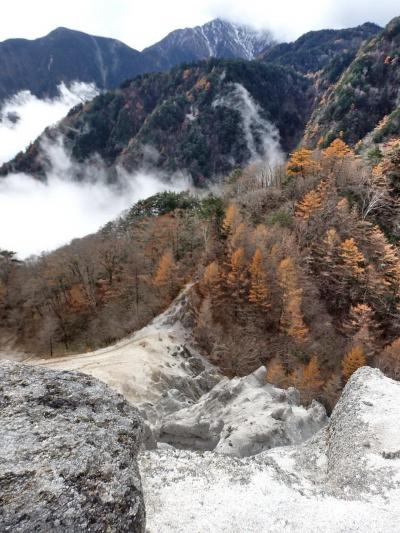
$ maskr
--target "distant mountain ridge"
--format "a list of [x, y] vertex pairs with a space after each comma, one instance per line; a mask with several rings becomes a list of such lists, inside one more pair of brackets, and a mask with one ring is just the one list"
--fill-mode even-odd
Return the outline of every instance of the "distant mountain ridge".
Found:
[[356, 53], [364, 41], [378, 34], [383, 29], [376, 24], [368, 22], [356, 27], [337, 30], [327, 29], [309, 32], [303, 35], [293, 42], [287, 43], [280, 43], [263, 51], [260, 57], [263, 61], [270, 62], [277, 62], [284, 65], [290, 66], [303, 73], [314, 73], [326, 68], [339, 54], [344, 55], [351, 53]]
[[73, 81], [95, 83], [101, 90], [117, 86], [122, 80], [147, 68], [147, 63], [138, 51], [134, 50], [117, 40], [100, 37], [95, 37], [84, 33], [63, 28], [58, 28], [46, 36], [32, 41], [21, 39], [11, 39], [0, 43], [0, 101], [22, 90], [29, 90], [38, 97], [53, 96], [57, 93], [57, 87], [62, 82], [69, 84]]
[[211, 58], [209, 57], [252, 59], [261, 51], [273, 43], [271, 35], [267, 32], [260, 33], [248, 27], [217, 19], [202, 26], [175, 31], [166, 36], [162, 41], [140, 52], [115, 39], [94, 36], [65, 28], [58, 28], [47, 35], [36, 40], [12, 39], [0, 43], [0, 102], [5, 99], [22, 90], [29, 90], [38, 97], [53, 96], [57, 93], [57, 87], [62, 81], [67, 85], [74, 81], [93, 82], [100, 89], [114, 89], [125, 80], [147, 72], [167, 70], [181, 62], [189, 62]]
[[45, 138], [55, 141], [61, 136], [67, 149], [75, 161], [84, 163], [99, 154], [110, 170], [110, 180], [115, 181], [119, 178], [113, 172], [118, 166], [132, 172], [143, 168], [159, 169], [169, 174], [183, 170], [188, 171], [198, 186], [245, 164], [253, 158], [262, 157], [268, 147], [263, 143], [266, 137], [280, 150], [279, 145], [285, 150], [293, 149], [301, 139], [311, 108], [312, 99], [311, 82], [290, 68], [255, 61], [210, 59], [211, 60], [177, 66], [168, 72], [144, 74], [122, 84], [120, 88], [100, 95], [90, 102], [76, 107], [55, 127], [48, 128], [29, 148], [0, 169], [2, 175], [12, 172], [27, 172], [42, 180], [46, 176], [46, 152], [41, 144]]
[[241, 59], [252, 60], [258, 57], [261, 52], [275, 44], [270, 31], [257, 31], [248, 26], [235, 24], [219, 19], [215, 19], [201, 26], [176, 30], [172, 32], [159, 42], [147, 48], [142, 52], [148, 57], [152, 57], [160, 70], [168, 69], [180, 63], [204, 59], [211, 57], [230, 59]]
[[[383, 29], [371, 23], [343, 30], [323, 30], [306, 34], [293, 43], [272, 44], [268, 36], [217, 20], [200, 27], [173, 32], [159, 43], [135, 56], [136, 66], [147, 53], [155, 69], [168, 71], [145, 73], [125, 81], [116, 89], [102, 94], [91, 102], [73, 109], [56, 127], [49, 128], [26, 150], [0, 169], [1, 176], [13, 172], [27, 172], [43, 180], [46, 173], [46, 159], [41, 148], [41, 140], [47, 136], [54, 140], [62, 136], [75, 161], [82, 163], [99, 154], [110, 171], [110, 180], [117, 179], [113, 171], [119, 166], [132, 171], [148, 166], [170, 174], [186, 169], [198, 185], [245, 165], [263, 152], [263, 139], [270, 123], [273, 139], [286, 153], [302, 143], [310, 147], [327, 146], [338, 136], [354, 147], [360, 140], [367, 148], [373, 143], [378, 144], [400, 135], [399, 87], [400, 79], [400, 17], [393, 20]], [[207, 54], [257, 56], [256, 60], [240, 59], [209, 59], [198, 63], [197, 58]], [[98, 66], [104, 82], [112, 72], [99, 62]], [[179, 62], [178, 66], [168, 70], [168, 61]], [[196, 62], [185, 61], [195, 55]], [[57, 30], [63, 35], [70, 30]], [[243, 119], [248, 111], [250, 120]]]

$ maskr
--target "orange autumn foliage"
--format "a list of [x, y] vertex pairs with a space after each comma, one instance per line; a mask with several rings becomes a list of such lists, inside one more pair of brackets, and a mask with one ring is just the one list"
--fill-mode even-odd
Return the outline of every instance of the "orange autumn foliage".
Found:
[[363, 349], [359, 346], [353, 346], [343, 359], [342, 364], [342, 376], [344, 381], [346, 382], [356, 370], [366, 364], [366, 360]]
[[305, 148], [301, 148], [291, 153], [288, 161], [286, 167], [286, 171], [288, 176], [295, 177], [306, 177], [306, 175], [310, 175], [316, 173], [320, 168], [319, 163], [313, 159], [311, 150]]
[[294, 262], [290, 257], [287, 257], [280, 262], [278, 269], [279, 282], [283, 290], [283, 306], [281, 320], [281, 328], [291, 337], [300, 343], [305, 341], [308, 336], [308, 329], [304, 322], [301, 310], [302, 296], [302, 291], [297, 284], [297, 279]]
[[262, 263], [262, 254], [260, 248], [256, 248], [255, 252], [253, 256], [249, 270], [250, 272], [250, 287], [248, 300], [251, 303], [263, 309], [268, 309], [270, 306], [268, 302], [268, 291], [266, 285], [266, 277]]

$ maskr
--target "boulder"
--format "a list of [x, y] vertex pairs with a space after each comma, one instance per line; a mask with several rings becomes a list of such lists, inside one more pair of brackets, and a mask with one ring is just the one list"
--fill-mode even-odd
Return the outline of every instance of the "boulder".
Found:
[[[328, 428], [327, 475], [330, 482], [348, 493], [375, 492], [382, 495], [384, 488], [393, 488], [394, 479], [400, 479], [400, 383], [385, 376], [380, 370], [364, 366], [353, 374], [347, 384], [332, 414]], [[394, 484], [399, 487], [398, 481]]]
[[0, 362], [0, 531], [13, 533], [38, 531], [145, 532], [145, 513], [140, 475], [137, 464], [137, 456], [142, 436], [142, 423], [136, 409], [98, 380], [76, 372], [56, 371], [10, 362]]

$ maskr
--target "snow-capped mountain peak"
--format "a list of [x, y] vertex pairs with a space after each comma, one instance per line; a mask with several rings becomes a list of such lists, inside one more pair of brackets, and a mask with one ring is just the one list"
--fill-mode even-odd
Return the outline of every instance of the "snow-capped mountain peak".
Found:
[[192, 28], [179, 29], [172, 32], [159, 42], [144, 51], [146, 53], [162, 58], [162, 68], [171, 67], [173, 63], [206, 59], [211, 57], [224, 58], [239, 58], [251, 60], [263, 51], [273, 45], [274, 41], [270, 32], [257, 30], [248, 26], [236, 24], [217, 18], [203, 25]]

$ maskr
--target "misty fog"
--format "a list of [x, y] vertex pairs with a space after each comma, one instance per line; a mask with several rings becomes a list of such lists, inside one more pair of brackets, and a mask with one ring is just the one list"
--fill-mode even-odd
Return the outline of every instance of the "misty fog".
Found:
[[[117, 176], [116, 185], [108, 183], [105, 168], [99, 156], [84, 165], [73, 161], [61, 138], [51, 142], [44, 136], [41, 147], [50, 164], [44, 182], [26, 174], [12, 174], [0, 179], [0, 248], [14, 251], [22, 258], [52, 250], [72, 240], [94, 232], [139, 200], [164, 190], [185, 191], [190, 185], [190, 180], [184, 173], [168, 177], [156, 172], [142, 171], [132, 175], [120, 168], [116, 168]], [[46, 126], [55, 122], [67, 113], [70, 107], [95, 95], [97, 91], [93, 85], [74, 83], [69, 90], [66, 86], [60, 86], [60, 96], [52, 100], [40, 100], [28, 93], [21, 93], [9, 100], [2, 110], [2, 121], [0, 125], [0, 161], [9, 159], [36, 137]], [[232, 84], [231, 92], [223, 98], [215, 100], [213, 104], [240, 111], [242, 128], [253, 163], [268, 161], [271, 166], [282, 163], [283, 158], [278, 131], [275, 126], [262, 117], [260, 108], [241, 84]], [[79, 174], [80, 182], [75, 180]], [[12, 122], [18, 117], [17, 123]]]
[[80, 103], [91, 99], [99, 93], [95, 85], [81, 82], [73, 82], [69, 88], [62, 83], [59, 87], [59, 95], [52, 99], [39, 99], [28, 91], [22, 91], [6, 101], [0, 109], [0, 165], [10, 160], [19, 152], [23, 150], [41, 134], [46, 127], [54, 124], [64, 117], [72, 107]]
[[[50, 162], [50, 169], [47, 174], [45, 183], [25, 174], [12, 174], [0, 179], [0, 248], [16, 251], [19, 258], [51, 250], [76, 238], [94, 232], [107, 222], [115, 218], [138, 200], [164, 190], [186, 190], [189, 184], [185, 177], [179, 175], [166, 182], [161, 175], [141, 172], [131, 175], [118, 168], [118, 185], [110, 185], [106, 180], [106, 173], [100, 160], [96, 160], [83, 166], [73, 163], [61, 139], [54, 143], [44, 142], [42, 146]], [[78, 173], [83, 179], [82, 183], [73, 180]]]
[[244, 86], [238, 83], [232, 83], [230, 92], [223, 97], [214, 100], [213, 107], [221, 106], [238, 111], [240, 115], [242, 124], [242, 128], [251, 157], [250, 163], [268, 162], [271, 167], [281, 164], [284, 160], [284, 155], [280, 143], [280, 135], [276, 126], [262, 117], [262, 111], [260, 107]]

